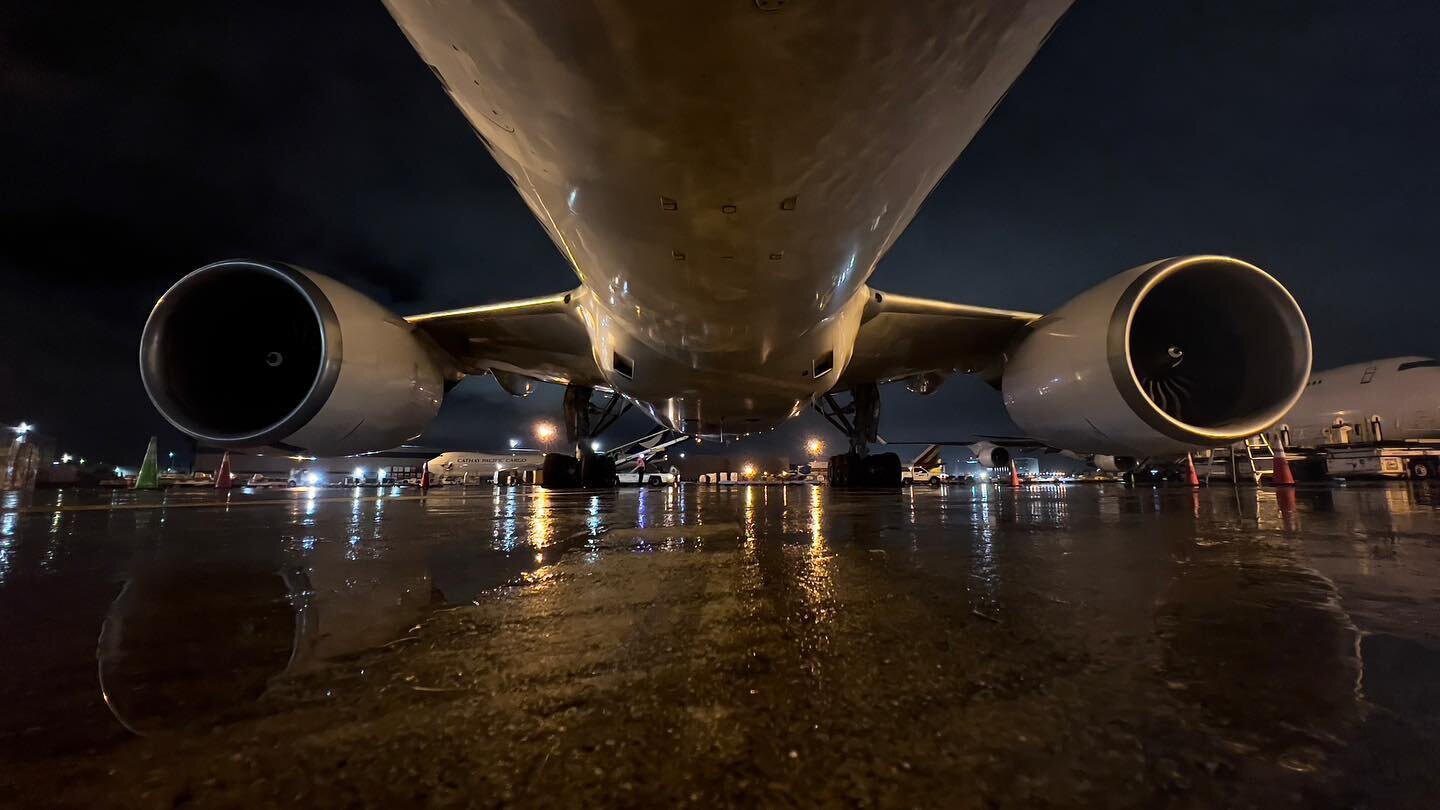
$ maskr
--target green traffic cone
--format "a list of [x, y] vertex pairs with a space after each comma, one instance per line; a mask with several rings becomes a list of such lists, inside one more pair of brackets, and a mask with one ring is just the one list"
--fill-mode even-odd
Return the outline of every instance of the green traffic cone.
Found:
[[134, 485], [135, 489], [159, 489], [157, 455], [157, 437], [151, 437], [143, 460], [136, 477]]

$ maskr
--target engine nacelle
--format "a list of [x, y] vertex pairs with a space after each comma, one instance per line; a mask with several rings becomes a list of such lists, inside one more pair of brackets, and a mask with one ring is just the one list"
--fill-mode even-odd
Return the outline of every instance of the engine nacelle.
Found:
[[205, 266], [184, 277], [158, 301], [145, 326], [140, 349], [141, 376], [147, 392], [160, 413], [177, 428], [203, 442], [223, 447], [283, 446], [303, 449], [319, 455], [341, 455], [391, 448], [419, 435], [434, 417], [443, 399], [443, 356], [404, 321], [364, 295], [324, 275], [278, 263], [232, 260]]
[[1135, 456], [1159, 455], [1228, 444], [1267, 430], [1286, 414], [1302, 394], [1311, 368], [1311, 346], [1308, 327], [1297, 303], [1279, 282], [1255, 266], [1229, 257], [1197, 256], [1164, 260], [1135, 268], [1092, 288], [1033, 324], [1005, 366], [1002, 381], [1005, 404], [1013, 420], [1030, 436], [1075, 452]]
[[986, 441], [982, 441], [971, 445], [969, 448], [976, 457], [981, 467], [992, 468], [1008, 467], [1011, 461], [1011, 454], [1008, 449]]
[[1130, 457], [1099, 454], [1089, 456], [1090, 463], [1102, 472], [1117, 473], [1128, 472], [1136, 467], [1136, 459]]

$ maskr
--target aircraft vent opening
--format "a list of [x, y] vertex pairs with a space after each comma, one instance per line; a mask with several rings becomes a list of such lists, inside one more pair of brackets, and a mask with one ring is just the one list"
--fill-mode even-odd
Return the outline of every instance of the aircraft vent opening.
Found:
[[617, 351], [612, 353], [612, 368], [618, 374], [628, 379], [633, 379], [634, 373], [633, 361]]
[[1157, 409], [1181, 424], [1217, 431], [1243, 423], [1264, 423], [1282, 415], [1271, 411], [1287, 407], [1308, 371], [1308, 343], [1294, 338], [1307, 332], [1295, 302], [1273, 278], [1238, 263], [1216, 261], [1189, 264], [1161, 278], [1136, 301], [1129, 329], [1127, 352], [1131, 370], [1145, 398]]
[[834, 355], [833, 350], [825, 352], [815, 359], [813, 366], [813, 378], [819, 378], [829, 373], [833, 370], [834, 362]]
[[321, 317], [314, 303], [295, 281], [266, 266], [235, 262], [199, 270], [164, 295], [147, 324], [142, 344], [142, 369], [147, 388], [161, 410], [191, 435], [222, 438], [256, 435], [286, 419], [305, 400], [319, 378], [326, 350]]

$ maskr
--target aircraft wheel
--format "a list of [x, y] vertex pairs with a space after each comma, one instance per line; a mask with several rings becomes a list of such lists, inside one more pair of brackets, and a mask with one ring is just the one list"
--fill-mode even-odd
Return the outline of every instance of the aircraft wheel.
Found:
[[902, 487], [901, 463], [896, 453], [885, 453], [862, 457], [852, 453], [831, 457], [830, 480], [832, 486], [843, 487]]
[[542, 468], [542, 486], [547, 489], [561, 489], [576, 488], [581, 485], [581, 476], [580, 461], [572, 456], [555, 453], [547, 453], [544, 457]]
[[1420, 458], [1411, 460], [1409, 467], [1410, 478], [1414, 480], [1435, 480], [1437, 472], [1435, 459]]
[[883, 453], [870, 456], [863, 460], [863, 465], [865, 469], [865, 478], [864, 485], [872, 487], [898, 487], [902, 486], [901, 463], [897, 453]]
[[607, 488], [618, 484], [614, 461], [608, 456], [588, 452], [583, 454], [579, 462], [579, 485], [586, 488]]

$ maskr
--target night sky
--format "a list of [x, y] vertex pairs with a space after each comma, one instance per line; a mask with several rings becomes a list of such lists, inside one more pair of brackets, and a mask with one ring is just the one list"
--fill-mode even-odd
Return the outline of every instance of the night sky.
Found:
[[[139, 332], [153, 300], [187, 271], [216, 259], [242, 256], [290, 261], [333, 275], [404, 314], [556, 292], [577, 284], [564, 262], [379, 2], [298, 3], [7, 3], [0, 10], [0, 423], [29, 419], [74, 452], [134, 462], [152, 433], [176, 448], [180, 439], [153, 410], [140, 387], [136, 359]], [[1440, 4], [1430, 2], [1080, 0], [870, 280], [882, 290], [1044, 312], [1103, 278], [1149, 260], [1192, 252], [1232, 253], [1267, 268], [1291, 289], [1309, 315], [1319, 367], [1391, 354], [1435, 354], [1440, 286], [1433, 232], [1440, 219]], [[993, 390], [961, 377], [928, 399], [887, 388], [882, 435], [892, 439], [951, 439], [1013, 431]], [[559, 389], [543, 385], [530, 400], [511, 399], [484, 377], [460, 385], [423, 441], [452, 448], [497, 447], [539, 416], [558, 417]], [[813, 413], [762, 440], [780, 453], [824, 425]], [[647, 429], [638, 418], [607, 438]], [[216, 328], [264, 330], [258, 322]]]

